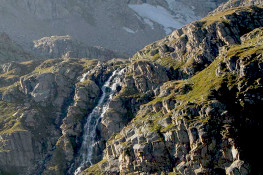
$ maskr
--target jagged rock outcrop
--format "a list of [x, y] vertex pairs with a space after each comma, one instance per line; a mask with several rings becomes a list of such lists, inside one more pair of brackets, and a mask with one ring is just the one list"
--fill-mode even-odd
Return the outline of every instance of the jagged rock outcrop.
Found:
[[[1, 173], [30, 174], [43, 173], [52, 157], [56, 157], [58, 150], [59, 146], [54, 146], [67, 142], [64, 144], [70, 146], [73, 136], [80, 140], [82, 121], [87, 113], [89, 108], [92, 109], [100, 92], [99, 88], [93, 81], [77, 84], [80, 80], [83, 71], [88, 71], [94, 68], [98, 62], [97, 60], [75, 59], [54, 59], [40, 62], [36, 64], [14, 63], [3, 67], [5, 74], [10, 72], [14, 73], [22, 67], [28, 68], [22, 75], [19, 70], [15, 75], [20, 75], [20, 80], [16, 79], [16, 83], [1, 87], [1, 95], [0, 106], [1, 110], [0, 127], [0, 147], [1, 161], [0, 165]], [[75, 149], [68, 146], [65, 150], [67, 154], [67, 159], [70, 159], [70, 155]], [[62, 129], [62, 135], [60, 128], [60, 124]]]
[[[232, 46], [221, 49], [220, 54], [210, 66], [203, 71], [184, 81], [169, 81], [162, 86], [160, 94], [153, 101], [141, 106], [136, 116], [119, 134], [115, 135], [107, 142], [103, 161], [88, 169], [85, 174], [101, 173], [112, 174], [118, 174], [139, 173], [143, 174], [168, 173], [170, 172], [184, 174], [256, 174], [261, 172], [260, 167], [259, 160], [252, 155], [253, 143], [257, 143], [255, 134], [260, 131], [262, 124], [262, 120], [257, 117], [257, 113], [261, 110], [256, 106], [263, 104], [261, 95], [262, 89], [261, 82], [262, 70], [261, 66], [262, 58], [262, 28], [259, 28], [241, 37], [241, 45]], [[258, 154], [262, 155], [262, 152], [257, 148]], [[169, 88], [171, 90], [168, 94], [164, 95]], [[252, 131], [247, 131], [249, 127]], [[187, 90], [183, 90], [187, 86]]]
[[[114, 61], [110, 61], [106, 63], [101, 63], [96, 61], [98, 64], [89, 67], [79, 80], [81, 82], [76, 83], [74, 92], [72, 95], [73, 100], [69, 105], [66, 112], [63, 120], [60, 127], [62, 131], [62, 136], [58, 140], [51, 159], [46, 165], [47, 167], [42, 173], [47, 174], [67, 173], [71, 174], [75, 167], [74, 163], [79, 161], [77, 160], [80, 158], [75, 156], [80, 154], [78, 154], [78, 150], [81, 146], [82, 136], [84, 132], [83, 129], [84, 123], [85, 125], [86, 118], [98, 102], [99, 98], [101, 94], [101, 88], [104, 83], [109, 77], [112, 74], [113, 70], [127, 62], [127, 60], [116, 60]], [[93, 147], [97, 152], [97, 154], [94, 154], [95, 160], [100, 160], [101, 158], [104, 147], [103, 143], [100, 143]], [[52, 167], [57, 167], [55, 169]]]
[[261, 0], [237, 0], [233, 1], [228, 1], [224, 3], [223, 3], [213, 11], [209, 13], [215, 13], [217, 12], [226, 10], [231, 8], [243, 6], [261, 5], [263, 4], [263, 1]]
[[33, 71], [41, 62], [41, 60], [36, 60], [34, 61], [28, 61], [17, 63], [19, 62], [11, 62], [5, 63], [0, 65], [0, 88], [9, 86], [20, 80], [20, 77], [29, 73]]
[[186, 78], [193, 75], [197, 72], [203, 69], [213, 61], [219, 55], [219, 48], [226, 45], [239, 44], [241, 36], [255, 28], [263, 26], [262, 11], [261, 7], [241, 7], [243, 8], [233, 9], [220, 13], [211, 14], [211, 15], [199, 21], [194, 22], [180, 29], [176, 30], [165, 38], [152, 44], [147, 46], [136, 54], [133, 59], [140, 59], [144, 58], [153, 60], [162, 65], [173, 68], [177, 74], [177, 79]]
[[43, 59], [58, 58], [87, 58], [98, 59], [102, 61], [103, 61], [115, 58], [123, 58], [128, 57], [124, 54], [122, 54], [100, 47], [89, 47], [82, 43], [78, 41], [73, 39], [69, 36], [53, 36], [49, 37], [45, 37], [41, 39], [37, 40], [34, 41], [33, 52], [39, 57]]
[[[101, 138], [98, 143], [101, 142], [105, 143], [111, 136], [117, 133], [125, 126], [130, 122], [134, 114], [136, 114], [139, 109], [139, 105], [146, 103], [151, 100], [155, 93], [155, 90], [166, 81], [170, 80], [169, 79], [166, 70], [162, 66], [146, 61], [140, 61], [131, 63], [132, 64], [127, 67], [127, 71], [123, 80], [122, 88], [118, 94], [113, 98], [109, 104], [109, 109], [106, 113], [104, 117], [101, 121], [99, 128]], [[94, 155], [102, 154], [102, 152], [99, 152]]]
[[[45, 170], [44, 174], [48, 174], [61, 173], [66, 171], [74, 159], [74, 154], [76, 153], [79, 143], [81, 139], [82, 130], [84, 117], [94, 108], [100, 94], [100, 89], [94, 82], [90, 81], [85, 83], [77, 84], [76, 86], [74, 98], [74, 103], [69, 106], [67, 110], [68, 110], [66, 116], [63, 120], [61, 127], [62, 135], [59, 139], [56, 144], [57, 146], [54, 152], [55, 152], [51, 160], [47, 165], [49, 167], [58, 166], [58, 170], [49, 168]], [[61, 156], [63, 157], [63, 161], [61, 160]]]

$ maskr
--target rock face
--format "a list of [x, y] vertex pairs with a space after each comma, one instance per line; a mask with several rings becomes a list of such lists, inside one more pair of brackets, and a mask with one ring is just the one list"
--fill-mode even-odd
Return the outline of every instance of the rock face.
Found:
[[38, 57], [47, 59], [50, 58], [90, 58], [94, 59], [95, 58], [103, 61], [108, 60], [114, 58], [123, 58], [128, 57], [124, 54], [120, 54], [116, 52], [99, 47], [89, 47], [82, 43], [78, 41], [73, 39], [69, 36], [53, 36], [49, 37], [45, 37], [39, 40], [35, 40], [34, 42], [33, 51]]
[[[173, 28], [178, 28], [194, 20], [199, 19], [215, 8], [226, 0], [211, 0], [207, 1], [201, 0], [191, 1], [169, 0], [165, 1], [161, 0], [149, 0], [145, 1], [137, 0], [125, 0], [121, 1], [115, 0], [110, 0], [104, 1], [100, 0], [84, 1], [78, 0], [73, 2], [70, 0], [21, 0], [10, 1], [6, 0], [0, 0], [1, 7], [0, 11], [1, 21], [0, 30], [5, 32], [13, 38], [20, 44], [29, 48], [32, 41], [43, 37], [56, 35], [60, 36], [69, 35], [86, 44], [92, 46], [100, 46], [125, 53], [132, 54], [146, 45], [165, 36], [166, 29], [171, 32]], [[150, 13], [154, 10], [154, 14]]]
[[196, 72], [201, 70], [208, 65], [218, 56], [220, 47], [227, 45], [238, 44], [241, 42], [240, 37], [244, 34], [258, 27], [262, 26], [263, 22], [262, 17], [262, 11], [256, 7], [247, 9], [243, 6], [243, 10], [237, 9], [233, 11], [229, 10], [222, 13], [218, 13], [212, 14], [201, 20], [197, 21], [185, 26], [179, 30], [175, 30], [172, 34], [161, 40], [147, 46], [136, 54], [133, 59], [149, 58], [167, 67], [170, 67], [176, 71], [180, 78], [186, 78], [193, 75]]
[[[82, 129], [86, 116], [95, 106], [101, 93], [100, 90], [101, 86], [107, 79], [114, 69], [122, 64], [126, 63], [128, 60], [113, 60], [103, 64], [96, 60], [64, 58], [38, 61], [16, 63], [14, 62], [1, 65], [1, 80], [4, 84], [1, 84], [0, 101], [1, 114], [0, 123], [0, 153], [1, 157], [0, 168], [0, 173], [29, 174], [41, 174], [45, 173], [49, 174], [65, 172], [70, 166], [81, 143]], [[54, 169], [53, 167], [59, 167]]]
[[[98, 122], [92, 147], [91, 166], [88, 161], [80, 170], [82, 174], [196, 174], [235, 175], [262, 174], [261, 161], [262, 151], [259, 139], [263, 124], [260, 114], [263, 103], [263, 58], [262, 54], [263, 48], [263, 11], [261, 6], [243, 6], [212, 14], [205, 18], [185, 26], [181, 29], [176, 30], [165, 38], [147, 46], [136, 54], [132, 59], [115, 59], [102, 62], [95, 59], [65, 58], [28, 61], [19, 61], [0, 64], [0, 174], [36, 175], [73, 174], [77, 167], [77, 163], [80, 158], [80, 149], [83, 142], [84, 126], [90, 113], [97, 105], [102, 93], [102, 87], [115, 70], [125, 69], [120, 79], [120, 83], [111, 99], [103, 117]], [[79, 57], [89, 53], [78, 50], [83, 44], [76, 44], [68, 37], [51, 38], [36, 42], [36, 49], [47, 57], [60, 57], [72, 52]], [[168, 4], [158, 1], [141, 1], [153, 5]], [[142, 4], [136, 1], [130, 1], [131, 4]], [[137, 5], [131, 7], [137, 10]], [[67, 40], [61, 44], [60, 40]]]
[[[45, 37], [41, 39], [33, 41], [33, 45], [30, 49], [30, 51], [25, 51], [22, 47], [12, 40], [10, 38], [7, 34], [3, 33], [0, 36], [0, 64], [7, 63], [2, 66], [0, 73], [7, 72], [12, 68], [17, 66], [11, 66], [16, 63], [10, 63], [11, 61], [16, 62], [24, 62], [33, 60], [37, 61], [38, 60], [60, 58], [79, 58], [98, 59], [101, 61], [106, 61], [115, 58], [128, 58], [127, 54], [125, 54], [114, 51], [100, 47], [93, 47], [87, 46], [81, 42], [76, 40], [69, 36], [57, 36]], [[20, 70], [21, 74], [24, 71]]]
[[[153, 101], [141, 106], [135, 118], [116, 135], [112, 136], [107, 143], [104, 153], [104, 161], [97, 165], [96, 170], [108, 174], [114, 174], [143, 173], [148, 174], [173, 172], [183, 174], [256, 174], [261, 172], [259, 163], [257, 159], [251, 155], [252, 143], [258, 142], [252, 133], [259, 132], [262, 121], [256, 117], [260, 109], [253, 106], [261, 105], [262, 101], [261, 94], [262, 86], [250, 86], [254, 83], [258, 84], [257, 79], [262, 76], [262, 70], [260, 66], [262, 59], [262, 28], [259, 28], [241, 37], [241, 44], [237, 46], [231, 46], [221, 50], [219, 55], [213, 63], [203, 71], [184, 81], [169, 81], [163, 84], [160, 90], [160, 95], [156, 97]], [[87, 174], [94, 174], [94, 167], [87, 169]], [[187, 84], [191, 84], [187, 91], [183, 90]], [[163, 95], [170, 89], [173, 89], [167, 95]], [[250, 133], [247, 129], [255, 127]], [[249, 139], [251, 143], [244, 143]], [[247, 118], [243, 120], [240, 116]], [[245, 124], [247, 128], [242, 128]], [[249, 78], [249, 82], [245, 81]]]
[[0, 63], [4, 63], [12, 61], [25, 61], [33, 59], [33, 56], [24, 51], [22, 48], [13, 41], [11, 40], [7, 34], [3, 33], [0, 36]]
[[227, 2], [222, 4], [218, 7], [212, 12], [210, 13], [213, 13], [226, 10], [227, 9], [233, 8], [234, 7], [245, 6], [258, 5], [262, 5], [263, 1], [261, 0], [237, 0], [235, 1], [227, 1]]
[[7, 170], [12, 167], [29, 167], [33, 164], [31, 164], [31, 159], [32, 161], [34, 157], [32, 143], [32, 137], [30, 132], [26, 132], [22, 131], [21, 132], [17, 132], [12, 134], [5, 134], [1, 136], [1, 143], [3, 144], [2, 148], [4, 151], [0, 153], [1, 155], [1, 165]]

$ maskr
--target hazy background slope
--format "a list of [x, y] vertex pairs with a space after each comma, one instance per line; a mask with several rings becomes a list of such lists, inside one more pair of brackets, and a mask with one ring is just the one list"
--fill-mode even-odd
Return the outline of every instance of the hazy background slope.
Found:
[[77, 0], [73, 1], [69, 0], [0, 0], [0, 32], [4, 32], [17, 42], [27, 48], [30, 48], [33, 40], [37, 40], [43, 37], [54, 35], [69, 35], [76, 39], [81, 41], [88, 45], [95, 46], [99, 46], [132, 54], [139, 49], [153, 41], [160, 39], [173, 30], [182, 26], [194, 20], [198, 20], [226, 0], [210, 0], [206, 1], [202, 0], [188, 0], [184, 1], [178, 0], [121, 0]]

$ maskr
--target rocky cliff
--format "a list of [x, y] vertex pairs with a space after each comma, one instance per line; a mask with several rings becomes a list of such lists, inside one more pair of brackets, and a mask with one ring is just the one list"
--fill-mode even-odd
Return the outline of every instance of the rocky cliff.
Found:
[[213, 13], [226, 10], [227, 9], [235, 7], [244, 6], [260, 5], [262, 5], [263, 1], [261, 0], [237, 0], [233, 1], [228, 1], [225, 3], [223, 3], [212, 12], [209, 13]]
[[168, 81], [161, 86], [160, 90], [155, 99], [141, 106], [134, 119], [116, 135], [112, 136], [107, 143], [104, 153], [104, 161], [96, 165], [98, 169], [89, 168], [86, 174], [91, 174], [99, 171], [110, 174], [146, 173], [151, 174], [164, 172], [165, 173], [172, 172], [176, 174], [257, 174], [261, 172], [260, 168], [259, 157], [255, 157], [253, 154], [263, 154], [258, 146], [257, 151], [253, 150], [253, 146], [257, 141], [255, 134], [260, 131], [260, 127], [262, 127], [262, 121], [257, 117], [260, 112], [259, 106], [262, 102], [260, 80], [262, 72], [260, 65], [262, 60], [262, 28], [253, 31], [241, 37], [242, 44], [231, 47], [223, 47], [215, 61], [202, 71], [189, 79], [182, 81]]
[[57, 36], [45, 37], [39, 40], [35, 40], [33, 48], [31, 49], [34, 54], [38, 57], [43, 59], [58, 58], [94, 58], [92, 59], [96, 58], [102, 61], [103, 61], [115, 58], [125, 58], [129, 57], [127, 55], [116, 52], [100, 47], [95, 47], [87, 46], [83, 43], [74, 39], [71, 37], [67, 35], [68, 36]]
[[[24, 62], [14, 65], [5, 73], [0, 75], [4, 84], [0, 91], [1, 103], [1, 142], [0, 146], [1, 162], [0, 168], [2, 173], [41, 174], [46, 168], [47, 164], [52, 157], [59, 156], [59, 143], [66, 139], [67, 143], [70, 147], [66, 157], [70, 159], [70, 152], [74, 151], [72, 145], [77, 145], [77, 141], [73, 137], [80, 139], [81, 130], [85, 115], [94, 107], [100, 94], [100, 85], [106, 80], [113, 69], [115, 64], [118, 66], [126, 62], [121, 60], [116, 60], [109, 62], [110, 68], [96, 60], [78, 59], [72, 59], [67, 58], [33, 62]], [[91, 71], [93, 72], [89, 75], [93, 78], [80, 82], [81, 76], [85, 73]], [[23, 67], [30, 72], [23, 71], [23, 75], [15, 70]], [[64, 155], [55, 162], [63, 163]], [[15, 78], [11, 81], [7, 81], [11, 76]]]
[[242, 7], [240, 8], [227, 10], [220, 13], [215, 13], [208, 16], [199, 21], [194, 22], [178, 30], [175, 30], [172, 34], [161, 40], [147, 46], [136, 54], [132, 59], [143, 59], [145, 58], [150, 59], [164, 66], [172, 68], [179, 74], [179, 78], [186, 78], [193, 75], [198, 71], [203, 70], [208, 65], [212, 63], [219, 53], [219, 49], [223, 46], [237, 44], [241, 43], [240, 37], [255, 28], [262, 26], [262, 13], [260, 8], [252, 8]]
[[[189, 24], [180, 29], [176, 30], [166, 37], [147, 46], [136, 54], [130, 59], [115, 59], [102, 62], [96, 59], [67, 58], [27, 61], [23, 60], [0, 65], [0, 174], [19, 174], [23, 175], [34, 174], [93, 174], [196, 174], [235, 175], [262, 174], [261, 161], [262, 152], [259, 142], [263, 123], [260, 116], [263, 97], [262, 81], [263, 43], [263, 11], [262, 6], [243, 6], [216, 12], [200, 20]], [[69, 46], [64, 48], [62, 52], [50, 51], [49, 42], [41, 42], [38, 48], [43, 53], [53, 57], [67, 54], [67, 49], [72, 47], [70, 39]], [[94, 135], [87, 140], [85, 136], [90, 129], [85, 130], [87, 122], [96, 127], [91, 131]], [[95, 120], [89, 120], [95, 108], [100, 115]], [[91, 144], [88, 152], [82, 151], [83, 142]], [[103, 99], [112, 89], [115, 84], [114, 91], [108, 101]], [[99, 113], [98, 104], [106, 109]], [[82, 162], [83, 154], [90, 161]], [[77, 50], [73, 47], [76, 54], [86, 54]], [[117, 75], [118, 83], [113, 82]], [[115, 76], [116, 71], [123, 71]]]

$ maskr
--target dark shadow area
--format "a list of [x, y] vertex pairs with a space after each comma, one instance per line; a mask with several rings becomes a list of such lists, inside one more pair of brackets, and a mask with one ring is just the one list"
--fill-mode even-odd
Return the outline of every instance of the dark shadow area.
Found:
[[[250, 166], [250, 175], [261, 175], [263, 172], [262, 165], [262, 157], [263, 153], [261, 141], [262, 140], [263, 118], [262, 110], [263, 108], [263, 103], [259, 98], [254, 98], [253, 102], [248, 100], [244, 100], [243, 96], [237, 98], [238, 89], [234, 88], [231, 90], [228, 89], [227, 84], [223, 84], [221, 88], [215, 93], [216, 98], [221, 102], [226, 105], [229, 115], [233, 117], [233, 123], [230, 130], [230, 137], [234, 139], [235, 144], [240, 152], [240, 159], [246, 161]], [[256, 94], [263, 94], [263, 88], [252, 91], [249, 91], [249, 94], [256, 97]]]

